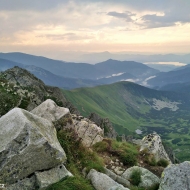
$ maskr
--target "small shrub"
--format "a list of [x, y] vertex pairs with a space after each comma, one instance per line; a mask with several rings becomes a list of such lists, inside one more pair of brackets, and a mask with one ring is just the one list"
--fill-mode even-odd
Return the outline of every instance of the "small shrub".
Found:
[[164, 159], [160, 159], [157, 163], [158, 166], [167, 167], [169, 163], [168, 162], [168, 161]]
[[103, 152], [108, 150], [109, 146], [107, 142], [106, 141], [102, 141], [100, 142], [99, 142], [94, 145], [93, 144], [93, 149], [98, 152]]
[[150, 158], [149, 163], [150, 166], [156, 166], [157, 164], [155, 157], [151, 157], [153, 158]]
[[122, 142], [112, 141], [111, 146], [112, 148], [123, 163], [124, 165], [133, 166], [137, 163], [138, 152], [137, 147], [138, 146], [135, 146], [126, 142]]
[[124, 165], [133, 166], [137, 163], [137, 158], [135, 154], [134, 156], [134, 154], [129, 152], [127, 153], [123, 152], [125, 153], [121, 153], [119, 156], [120, 160], [122, 161]]
[[133, 171], [130, 177], [130, 180], [133, 185], [138, 186], [140, 184], [141, 180], [141, 171], [138, 169], [137, 169]]

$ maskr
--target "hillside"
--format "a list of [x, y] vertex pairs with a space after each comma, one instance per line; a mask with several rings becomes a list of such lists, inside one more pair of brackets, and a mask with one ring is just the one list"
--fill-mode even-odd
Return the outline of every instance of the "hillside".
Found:
[[70, 108], [70, 111], [74, 113], [74, 112], [78, 113], [78, 112], [65, 98], [59, 88], [45, 85], [42, 81], [26, 70], [18, 67], [14, 67], [3, 72], [0, 72], [0, 116], [4, 115], [6, 113], [10, 110], [15, 107], [19, 107], [24, 109], [31, 110], [38, 105], [48, 98], [50, 98], [54, 100], [58, 105], [66, 106]]
[[[189, 135], [189, 127], [190, 107], [188, 106], [190, 102], [189, 96], [190, 95], [170, 92], [165, 92], [154, 90], [129, 82], [120, 82], [115, 84], [98, 86], [99, 87], [77, 89], [69, 91], [63, 91], [65, 97], [75, 105], [84, 116], [88, 116], [91, 112], [95, 112], [104, 117], [108, 117], [114, 125], [117, 132], [121, 134], [124, 133], [128, 135], [138, 129], [142, 130], [143, 135], [155, 131], [161, 134], [162, 138], [172, 145], [180, 159], [184, 159], [190, 157], [189, 150], [189, 144], [190, 140]], [[180, 150], [187, 151], [181, 155]]]

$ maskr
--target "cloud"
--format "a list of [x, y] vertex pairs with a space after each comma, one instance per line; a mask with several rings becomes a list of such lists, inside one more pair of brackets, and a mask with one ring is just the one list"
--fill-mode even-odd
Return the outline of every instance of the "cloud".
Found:
[[36, 37], [43, 38], [47, 38], [54, 41], [59, 40], [75, 41], [88, 40], [93, 38], [93, 36], [91, 35], [80, 35], [79, 33], [79, 35], [75, 33], [66, 33], [64, 34], [48, 34], [36, 36]]
[[[37, 47], [36, 52], [39, 46], [51, 49], [56, 52], [62, 48], [79, 51], [83, 50], [92, 51], [131, 51], [138, 50], [145, 51], [156, 50], [157, 46], [159, 50], [164, 48], [168, 50], [174, 48], [182, 51], [182, 47], [187, 50], [189, 46], [190, 15], [189, 11], [190, 1], [184, 0], [158, 0], [160, 1], [146, 0], [135, 1], [127, 0], [77, 0], [35, 0], [31, 1], [21, 0], [2, 0], [0, 3], [0, 21], [1, 25], [0, 30], [0, 52], [11, 48], [15, 51], [20, 50], [20, 45], [25, 50]], [[160, 27], [167, 27], [164, 30]]]
[[130, 17], [137, 15], [133, 13], [132, 13], [129, 11], [127, 11], [123, 13], [118, 12], [114, 11], [110, 12], [108, 12], [107, 15], [112, 16], [117, 18], [121, 18], [126, 20], [127, 22], [131, 22], [129, 21], [133, 22], [133, 19]]
[[43, 11], [52, 9], [59, 6], [61, 4], [68, 3], [68, 0], [53, 0], [55, 1], [49, 0], [31, 0], [33, 1], [19, 0], [3, 0], [1, 1], [0, 2], [0, 10], [17, 11], [28, 10]]

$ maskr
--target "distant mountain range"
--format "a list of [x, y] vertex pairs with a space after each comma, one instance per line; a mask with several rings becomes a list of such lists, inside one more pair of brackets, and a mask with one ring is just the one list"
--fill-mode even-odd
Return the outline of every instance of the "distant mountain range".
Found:
[[[160, 72], [155, 69], [151, 68], [144, 64], [132, 61], [119, 61], [110, 59], [104, 62], [98, 63], [94, 65], [89, 64], [85, 63], [71, 63], [50, 59], [44, 57], [40, 57], [21, 53], [0, 53], [0, 69], [3, 70], [6, 68], [9, 68], [15, 65], [29, 70], [47, 84], [49, 85], [53, 85], [64, 88], [74, 88], [88, 86], [93, 86], [103, 84], [107, 84], [120, 81], [121, 80], [135, 80], [140, 83], [147, 78]], [[67, 82], [63, 83], [63, 78]], [[69, 81], [69, 86], [67, 85]]]
[[[80, 63], [66, 62], [58, 60], [55, 60], [39, 56], [37, 56], [21, 53], [0, 53], [0, 70], [4, 70], [10, 68], [14, 66], [18, 66], [26, 69], [45, 82], [45, 84], [55, 86], [66, 89], [70, 89], [84, 87], [91, 87], [104, 84], [109, 84], [121, 81], [129, 81], [156, 89], [172, 91], [190, 92], [188, 87], [190, 82], [190, 65], [183, 66], [177, 68], [173, 66], [174, 70], [167, 72], [161, 72], [155, 68], [160, 68], [161, 66], [153, 64], [149, 66], [138, 62], [132, 61], [120, 61], [109, 59], [106, 61], [98, 63], [94, 65], [85, 63]], [[188, 54], [183, 56], [177, 56], [188, 60]], [[165, 60], [168, 60], [173, 56], [170, 54], [168, 54]], [[153, 56], [149, 56], [150, 60], [154, 61]], [[164, 56], [160, 55], [155, 57], [162, 57], [164, 60]], [[168, 70], [173, 68], [168, 65]], [[174, 61], [174, 57], [170, 61]]]
[[150, 87], [155, 87], [153, 88], [159, 89], [173, 91], [177, 91], [190, 92], [190, 89], [188, 88], [190, 81], [190, 65], [186, 65], [186, 66], [181, 67], [172, 71], [167, 72], [163, 72], [156, 74], [157, 75], [153, 78], [152, 78], [147, 82]]
[[91, 63], [95, 63], [104, 61], [108, 59], [123, 60], [134, 60], [138, 62], [144, 63], [149, 62], [178, 62], [190, 64], [190, 54], [185, 54], [181, 55], [175, 54], [160, 54], [144, 55], [136, 53], [120, 52], [116, 53], [112, 53], [105, 51], [107, 52], [92, 53], [84, 54], [80, 56], [77, 56], [77, 60], [83, 61]]
[[23, 68], [29, 71], [33, 74], [38, 78], [42, 80], [46, 85], [55, 86], [60, 87], [58, 88], [70, 89], [82, 87], [87, 87], [100, 85], [102, 84], [101, 81], [95, 81], [87, 79], [83, 79], [69, 78], [56, 75], [46, 70], [39, 67], [37, 67], [33, 65], [26, 65], [19, 63], [3, 59], [0, 59], [0, 71], [4, 71], [15, 66], [20, 66], [18, 67]]

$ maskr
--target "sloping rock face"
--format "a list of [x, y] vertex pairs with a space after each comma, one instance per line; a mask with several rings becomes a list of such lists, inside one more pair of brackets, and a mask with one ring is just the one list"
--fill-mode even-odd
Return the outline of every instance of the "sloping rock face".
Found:
[[139, 185], [139, 187], [148, 188], [155, 184], [159, 183], [160, 181], [160, 179], [158, 177], [148, 170], [144, 168], [136, 166], [132, 167], [126, 170], [122, 175], [122, 177], [128, 180], [130, 180], [130, 178], [132, 174], [135, 170], [138, 170], [141, 174], [141, 181]]
[[1, 141], [0, 146], [0, 180], [7, 184], [12, 184], [29, 176], [33, 174], [34, 172], [39, 171], [51, 169], [61, 164], [66, 160], [66, 156], [64, 151], [60, 145], [57, 139], [56, 132], [55, 128], [52, 123], [45, 119], [39, 117], [19, 108], [15, 108], [0, 118], [0, 137]]
[[118, 135], [114, 129], [111, 123], [108, 118], [101, 118], [98, 114], [94, 113], [91, 113], [91, 115], [89, 117], [90, 120], [94, 122], [104, 130], [104, 136], [109, 138], [116, 139], [117, 135]]
[[0, 102], [0, 115], [4, 115], [6, 113], [11, 109], [15, 107], [19, 107], [27, 110], [30, 111], [47, 99], [52, 99], [60, 106], [68, 107], [70, 109], [71, 113], [79, 114], [78, 110], [69, 102], [68, 102], [59, 88], [45, 85], [42, 81], [37, 78], [32, 74], [26, 70], [18, 67], [15, 67], [0, 73], [0, 95], [4, 98], [2, 98], [1, 102], [4, 101], [2, 105]]
[[170, 165], [172, 163], [164, 148], [162, 144], [161, 138], [158, 134], [154, 133], [152, 134], [150, 134], [144, 137], [141, 142], [141, 146], [140, 151], [145, 150], [143, 149], [148, 149], [149, 153], [153, 154], [155, 157], [156, 161], [159, 161], [160, 159], [164, 159], [168, 161]]
[[97, 170], [91, 169], [88, 175], [87, 174], [87, 179], [89, 179], [96, 190], [130, 190], [127, 188], [123, 187], [123, 185], [121, 185], [116, 182], [112, 179], [106, 175], [102, 173], [95, 171]]
[[82, 142], [84, 146], [89, 147], [96, 143], [101, 141], [103, 140], [104, 132], [103, 130], [94, 123], [88, 119], [81, 116], [73, 115], [72, 116], [73, 122], [73, 126], [75, 131], [78, 135], [78, 137], [82, 139]]
[[62, 119], [65, 115], [70, 114], [70, 112], [68, 108], [61, 107], [57, 106], [57, 105], [53, 100], [49, 99], [47, 99], [47, 100], [31, 111], [31, 113], [32, 113], [38, 116], [48, 120], [51, 122], [55, 122]]
[[161, 181], [160, 185], [159, 190], [189, 190], [190, 188], [190, 162], [186, 161], [184, 162], [179, 164], [173, 165], [175, 164], [170, 165], [164, 170], [162, 174]]

